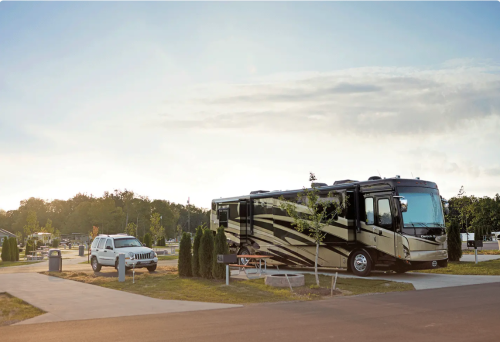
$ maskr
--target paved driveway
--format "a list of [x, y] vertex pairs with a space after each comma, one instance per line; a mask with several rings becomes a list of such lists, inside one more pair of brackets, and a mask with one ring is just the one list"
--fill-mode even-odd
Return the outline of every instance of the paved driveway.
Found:
[[25, 324], [114, 317], [166, 313], [219, 309], [241, 307], [237, 305], [194, 302], [188, 301], [166, 300], [156, 299], [102, 287], [34, 273], [19, 273], [15, 274], [0, 274], [0, 292], [7, 292], [47, 312], [48, 313], [25, 321], [18, 324]]

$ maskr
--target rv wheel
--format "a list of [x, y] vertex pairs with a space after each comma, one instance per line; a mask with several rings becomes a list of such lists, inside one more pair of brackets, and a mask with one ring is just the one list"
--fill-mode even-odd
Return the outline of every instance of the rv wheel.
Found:
[[360, 250], [361, 251], [356, 251], [351, 255], [349, 263], [350, 269], [352, 270], [353, 274], [359, 276], [364, 277], [370, 275], [372, 267], [371, 257], [364, 251]]
[[[244, 247], [239, 250], [238, 255], [250, 255], [250, 254], [249, 250], [245, 247]], [[249, 259], [248, 258], [240, 258], [240, 261], [242, 265], [247, 265], [249, 261]]]

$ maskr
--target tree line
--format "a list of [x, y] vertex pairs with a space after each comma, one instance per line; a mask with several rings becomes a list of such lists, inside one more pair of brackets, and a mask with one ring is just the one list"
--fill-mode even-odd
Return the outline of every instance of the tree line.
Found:
[[453, 222], [460, 228], [460, 233], [475, 233], [475, 239], [482, 239], [483, 236], [489, 236], [491, 232], [496, 232], [500, 231], [500, 195], [496, 194], [493, 198], [487, 197], [477, 197], [473, 195], [467, 196], [463, 186], [462, 186], [457, 195], [449, 199], [449, 213], [446, 217], [447, 226]]
[[26, 238], [29, 233], [45, 231], [56, 235], [60, 234], [81, 233], [88, 235], [93, 231], [93, 227], [97, 227], [100, 234], [113, 234], [127, 232], [133, 232], [134, 236], [143, 236], [148, 233], [157, 231], [167, 239], [177, 237], [181, 231], [194, 233], [197, 226], [204, 224], [209, 226], [209, 211], [190, 204], [184, 205], [161, 199], [152, 200], [145, 196], [140, 196], [131, 191], [114, 190], [113, 192], [106, 192], [100, 197], [80, 193], [67, 200], [58, 200], [48, 201], [34, 197], [21, 201], [19, 209], [8, 211], [0, 210], [0, 228], [10, 231], [18, 235], [19, 239]]

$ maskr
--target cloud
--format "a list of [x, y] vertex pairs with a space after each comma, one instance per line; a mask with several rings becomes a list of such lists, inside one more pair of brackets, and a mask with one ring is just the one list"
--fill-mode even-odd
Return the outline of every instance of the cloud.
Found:
[[460, 66], [455, 62], [440, 69], [388, 68], [361, 68], [308, 76], [284, 78], [267, 82], [261, 78], [259, 82], [243, 84], [214, 85], [198, 88], [192, 96], [181, 101], [171, 100], [169, 104], [175, 106], [175, 114], [162, 120], [167, 127], [208, 129], [229, 129], [238, 128], [242, 130], [262, 129], [270, 131], [309, 130], [321, 133], [343, 132], [360, 135], [380, 135], [437, 134], [454, 131], [490, 117], [500, 118], [500, 75], [496, 66], [472, 67], [470, 63]]

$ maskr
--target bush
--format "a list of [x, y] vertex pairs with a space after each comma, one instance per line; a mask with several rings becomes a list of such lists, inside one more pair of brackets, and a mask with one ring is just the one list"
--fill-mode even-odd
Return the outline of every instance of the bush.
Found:
[[217, 229], [217, 233], [215, 237], [215, 242], [213, 254], [213, 265], [212, 274], [215, 279], [225, 279], [225, 264], [217, 263], [217, 255], [222, 254], [229, 254], [229, 250], [226, 236], [224, 231], [224, 227], [220, 227]]
[[144, 243], [147, 247], [152, 248], [152, 239], [150, 234], [148, 233], [146, 233], [144, 237]]
[[54, 239], [53, 241], [52, 239], [52, 247], [55, 248], [59, 247], [59, 243], [60, 243], [58, 239]]
[[199, 253], [200, 273], [201, 277], [209, 279], [212, 278], [213, 252], [214, 248], [214, 240], [212, 231], [209, 229], [204, 229], [199, 248]]
[[460, 224], [456, 218], [452, 218], [447, 228], [448, 251], [448, 255], [449, 261], [459, 261], [462, 255], [462, 243], [460, 233]]
[[17, 245], [17, 239], [14, 237], [9, 238], [10, 246], [11, 261], [18, 261], [19, 259], [19, 249]]
[[1, 255], [2, 261], [11, 261], [10, 243], [9, 238], [5, 237], [3, 241]]
[[165, 243], [165, 237], [160, 237], [157, 241], [157, 246], [163, 246], [167, 245]]
[[39, 249], [42, 245], [43, 247], [43, 242], [40, 240], [36, 240], [36, 249]]
[[202, 226], [200, 226], [196, 229], [196, 233], [194, 238], [193, 247], [192, 268], [192, 275], [195, 277], [200, 277], [200, 265], [199, 252], [199, 248], [201, 240], [203, 234], [203, 230]]
[[179, 276], [190, 277], [192, 276], [192, 272], [191, 261], [192, 258], [191, 253], [191, 239], [189, 234], [185, 232], [182, 236], [179, 248], [179, 253], [178, 268]]
[[25, 251], [25, 256], [31, 255], [30, 254], [30, 252], [34, 250], [33, 246], [34, 244], [32, 240], [27, 240]]

